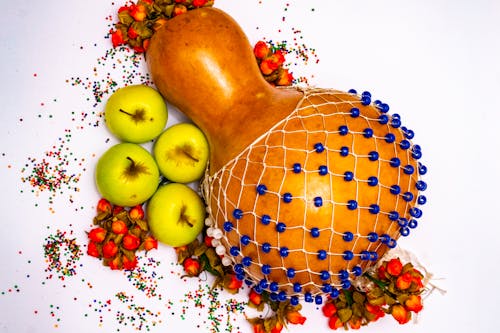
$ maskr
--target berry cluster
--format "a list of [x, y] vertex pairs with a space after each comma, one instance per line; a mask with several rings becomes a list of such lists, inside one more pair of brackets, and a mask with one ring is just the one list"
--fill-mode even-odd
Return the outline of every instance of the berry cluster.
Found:
[[150, 235], [147, 222], [144, 219], [144, 211], [141, 205], [126, 209], [120, 206], [113, 206], [107, 199], [102, 199], [98, 201], [97, 210], [97, 215], [94, 219], [94, 225], [98, 225], [88, 232], [89, 244], [88, 242], [87, 254], [97, 258], [103, 259], [103, 264], [114, 270], [117, 269], [133, 270], [137, 265], [136, 251], [156, 249], [158, 245], [157, 240]]
[[330, 298], [325, 304], [322, 309], [324, 315], [329, 318], [329, 327], [334, 330], [341, 328], [359, 329], [361, 326], [377, 320], [386, 314], [390, 314], [399, 324], [406, 324], [411, 318], [412, 312], [417, 313], [423, 308], [421, 294], [424, 288], [422, 273], [415, 269], [411, 263], [403, 264], [399, 258], [384, 261], [376, 271], [363, 275], [368, 281], [365, 292], [358, 290], [353, 287], [342, 291], [336, 298]]
[[285, 49], [275, 47], [263, 41], [258, 41], [254, 47], [254, 54], [257, 60], [260, 70], [267, 82], [277, 86], [288, 86], [292, 84], [294, 80], [293, 76], [289, 71], [289, 70], [283, 67], [285, 60]]
[[119, 22], [115, 23], [113, 28], [110, 32], [111, 39], [114, 47], [127, 44], [137, 53], [142, 53], [146, 51], [153, 33], [159, 29], [167, 20], [196, 8], [212, 6], [214, 2], [213, 0], [138, 0], [137, 3], [133, 3], [127, 6], [120, 7], [118, 11], [118, 18]]

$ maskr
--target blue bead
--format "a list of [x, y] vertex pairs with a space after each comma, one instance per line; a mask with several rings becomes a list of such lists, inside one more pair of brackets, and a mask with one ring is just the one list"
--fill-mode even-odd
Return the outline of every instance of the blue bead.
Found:
[[413, 200], [414, 196], [411, 192], [405, 192], [403, 195], [403, 200], [405, 200], [407, 202], [411, 202]]
[[359, 109], [354, 107], [354, 108], [351, 109], [350, 112], [352, 118], [356, 118], [359, 117], [360, 113], [360, 110]]
[[253, 285], [253, 281], [248, 279], [244, 279], [246, 280], [244, 281], [247, 286], [252, 286]]
[[269, 290], [273, 292], [277, 292], [279, 289], [278, 283], [276, 282], [271, 282], [269, 286]]
[[373, 261], [377, 261], [378, 257], [378, 256], [377, 252], [370, 252], [370, 259], [368, 260]]
[[329, 284], [323, 284], [322, 289], [323, 292], [326, 293], [330, 293], [332, 290], [332, 286]]
[[378, 119], [378, 122], [382, 125], [387, 124], [389, 120], [388, 116], [384, 114], [381, 114]]
[[343, 234], [343, 240], [347, 242], [349, 242], [353, 240], [354, 238], [354, 236], [352, 232], [348, 231]]
[[328, 167], [324, 165], [321, 165], [318, 170], [320, 175], [322, 175], [323, 176], [328, 174]]
[[267, 264], [264, 264], [261, 268], [262, 273], [266, 275], [270, 274], [271, 272], [271, 266]]
[[393, 118], [391, 120], [391, 126], [394, 128], [399, 128], [401, 125], [401, 120], [398, 118], [394, 118], [395, 115], [393, 115]]
[[345, 146], [344, 146], [340, 148], [340, 155], [344, 157], [348, 156], [349, 154], [349, 148]]
[[289, 203], [291, 202], [293, 197], [292, 198], [292, 194], [287, 192], [288, 193], [284, 193], [283, 196], [283, 200], [285, 203]]
[[391, 159], [390, 162], [391, 167], [399, 167], [401, 163], [400, 159], [396, 157], [395, 157]]
[[292, 296], [290, 299], [290, 304], [293, 306], [297, 306], [299, 303], [299, 298], [296, 296]]
[[370, 258], [370, 252], [365, 250], [361, 252], [361, 254], [360, 259], [364, 261], [369, 260]]
[[357, 206], [357, 201], [353, 200], [349, 200], [347, 204], [347, 208], [350, 210], [354, 210], [356, 209], [358, 205]]
[[360, 266], [356, 266], [352, 268], [352, 273], [356, 276], [361, 276], [363, 272], [361, 267]]
[[420, 180], [421, 181], [417, 181], [416, 186], [417, 190], [421, 191], [425, 191], [427, 189], [427, 185], [424, 181]]
[[244, 264], [242, 265], [247, 267], [251, 265], [251, 261], [252, 261], [250, 257], [244, 257], [241, 262], [241, 263]]
[[367, 91], [363, 91], [361, 95], [363, 97], [370, 97], [370, 98], [372, 97], [371, 93]]
[[236, 219], [241, 219], [243, 217], [243, 213], [242, 210], [238, 209], [234, 209], [233, 212], [233, 217]]
[[388, 244], [390, 242], [391, 238], [390, 236], [386, 234], [381, 234], [379, 238], [381, 243], [386, 244]]
[[323, 152], [325, 148], [324, 147], [322, 143], [316, 143], [314, 146], [315, 151], [318, 153], [319, 153]]
[[245, 246], [249, 244], [251, 239], [250, 238], [248, 235], [242, 235], [240, 239], [240, 243]]
[[420, 150], [416, 150], [412, 152], [412, 157], [417, 160], [421, 158], [422, 156], [422, 152]]
[[392, 221], [397, 221], [399, 218], [399, 213], [396, 211], [391, 211], [389, 214], [389, 219]]
[[262, 279], [261, 281], [260, 279], [259, 285], [262, 289], [266, 289], [268, 286], [268, 281], [266, 279]]
[[276, 293], [270, 293], [269, 296], [270, 300], [273, 301], [278, 301], [278, 294]]
[[312, 303], [313, 302], [313, 298], [311, 293], [310, 292], [306, 292], [304, 295], [304, 301], [308, 303]]
[[387, 133], [385, 136], [385, 141], [388, 143], [393, 143], [396, 139], [395, 135], [392, 133]]
[[321, 207], [323, 205], [323, 201], [321, 197], [315, 197], [314, 199], [314, 203], [315, 207]]
[[277, 223], [276, 227], [276, 231], [280, 233], [284, 232], [286, 229], [286, 224], [282, 222], [278, 222], [280, 223]]
[[414, 219], [411, 219], [408, 224], [408, 227], [412, 229], [415, 229], [418, 225], [418, 221]]
[[411, 216], [415, 218], [419, 218], [423, 215], [422, 211], [418, 208], [416, 207], [412, 207], [409, 212]]
[[269, 253], [271, 249], [271, 245], [270, 244], [266, 242], [267, 243], [263, 243], [262, 246], [262, 251], [265, 253]]
[[342, 288], [345, 289], [349, 289], [351, 286], [351, 282], [349, 280], [345, 280], [341, 282], [342, 284]]
[[352, 181], [354, 178], [354, 173], [350, 171], [346, 171], [344, 174], [344, 180], [347, 181]]
[[293, 268], [288, 268], [287, 271], [287, 276], [288, 278], [292, 278], [295, 277], [296, 273], [295, 269]]
[[370, 205], [369, 212], [372, 214], [378, 214], [380, 210], [380, 209], [379, 205], [375, 204], [371, 204], [373, 205]]
[[266, 193], [267, 189], [266, 185], [262, 184], [261, 184], [257, 186], [256, 190], [258, 194], [262, 195]]
[[370, 128], [365, 128], [363, 132], [363, 136], [366, 138], [371, 138], [373, 135], [373, 130]]
[[394, 248], [398, 245], [397, 244], [396, 240], [391, 238], [390, 242], [386, 245], [391, 249]]
[[358, 92], [354, 89], [350, 89], [349, 88], [348, 93], [356, 95], [357, 93]]
[[395, 184], [390, 187], [390, 193], [394, 195], [398, 195], [401, 191], [401, 189], [399, 185]]
[[378, 234], [375, 232], [370, 232], [368, 235], [368, 240], [371, 242], [376, 242], [378, 239]]
[[301, 292], [302, 288], [301, 284], [297, 282], [293, 284], [293, 288], [294, 292], [299, 293], [297, 292]]
[[380, 112], [385, 113], [387, 113], [388, 112], [390, 108], [388, 104], [384, 103], [381, 103], [378, 107], [380, 111]]
[[427, 167], [419, 162], [418, 171], [419, 171], [419, 175], [425, 175], [427, 172]]
[[293, 166], [293, 172], [296, 173], [300, 173], [302, 169], [301, 164], [299, 163], [294, 163]]
[[414, 146], [413, 144], [412, 151], [421, 151], [421, 146], [417, 144], [415, 144]]
[[229, 251], [232, 256], [237, 256], [239, 253], [239, 248], [234, 246], [230, 248], [230, 251]]
[[339, 295], [340, 294], [338, 290], [334, 288], [331, 292], [330, 295], [333, 298], [331, 299], [336, 299]]
[[410, 140], [413, 139], [415, 134], [413, 130], [408, 129], [408, 131], [407, 129], [404, 133], [405, 138]]
[[269, 215], [265, 214], [261, 217], [261, 223], [265, 225], [268, 225], [270, 223], [271, 219], [271, 217]]
[[378, 183], [378, 178], [374, 176], [370, 176], [368, 179], [368, 185], [371, 186], [376, 186]]
[[408, 175], [412, 175], [414, 172], [414, 167], [411, 165], [406, 165], [403, 169], [404, 173]]
[[381, 101], [377, 99], [378, 100], [376, 100], [373, 102], [375, 106], [379, 107], [382, 103], [382, 101]]
[[369, 160], [372, 161], [377, 161], [379, 158], [379, 153], [375, 151], [370, 151], [368, 155], [369, 155]]
[[405, 237], [409, 235], [410, 233], [410, 229], [407, 227], [402, 227], [401, 226], [400, 231], [401, 236]]
[[398, 219], [398, 225], [401, 227], [406, 227], [408, 224], [409, 223], [408, 219], [407, 219], [403, 217], [402, 217]]
[[347, 135], [349, 131], [348, 127], [346, 125], [342, 125], [340, 126], [339, 126], [338, 130], [340, 135], [343, 136]]
[[317, 227], [313, 227], [310, 231], [312, 237], [315, 238], [319, 237], [320, 236], [320, 232], [318, 228]]
[[322, 304], [323, 300], [321, 295], [316, 295], [315, 298], [315, 304], [320, 305]]
[[289, 253], [289, 249], [286, 247], [281, 247], [279, 253], [280, 251], [280, 256], [283, 257], [287, 257]]
[[263, 291], [262, 287], [258, 284], [254, 286], [253, 289], [257, 294], [261, 294]]
[[278, 293], [278, 301], [281, 301], [282, 302], [286, 300], [287, 298], [286, 292], [282, 291]]
[[393, 120], [394, 119], [399, 119], [400, 121], [401, 117], [399, 114], [395, 113], [392, 115]]
[[362, 96], [361, 99], [361, 104], [365, 106], [369, 105], [371, 102], [371, 98], [368, 96]]
[[419, 196], [418, 196], [417, 200], [418, 204], [423, 205], [427, 202], [427, 200], [426, 196], [422, 195], [421, 195]]
[[242, 274], [236, 274], [236, 276], [235, 276], [237, 280], [242, 281], [245, 279], [245, 274], [241, 273]]
[[399, 145], [401, 149], [406, 150], [410, 148], [411, 144], [408, 140], [403, 139], [403, 141], [402, 139]]
[[233, 269], [235, 273], [240, 274], [244, 272], [244, 268], [242, 264], [238, 264], [234, 265]]
[[325, 260], [327, 257], [327, 251], [323, 250], [319, 250], [317, 256], [319, 260]]
[[344, 251], [343, 255], [343, 259], [347, 261], [352, 260], [354, 256], [353, 252], [348, 250], [347, 250], [345, 251]]
[[224, 222], [224, 223], [223, 227], [226, 232], [230, 232], [233, 228], [233, 223], [231, 222], [228, 221]]
[[329, 279], [330, 277], [330, 273], [328, 271], [324, 270], [320, 272], [320, 279], [324, 281]]

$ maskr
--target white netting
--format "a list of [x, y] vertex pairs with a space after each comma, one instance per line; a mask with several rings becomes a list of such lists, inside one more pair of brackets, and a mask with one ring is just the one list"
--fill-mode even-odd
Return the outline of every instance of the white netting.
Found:
[[330, 292], [336, 288], [348, 288], [353, 277], [358, 276], [390, 248], [394, 247], [400, 234], [406, 235], [416, 224], [421, 212], [417, 205], [426, 198], [417, 196], [419, 191], [425, 189], [425, 183], [418, 180], [418, 171], [426, 168], [416, 161], [421, 156], [420, 148], [410, 143], [413, 133], [401, 125], [399, 115], [387, 116], [387, 105], [377, 101], [372, 104], [370, 94], [357, 95], [332, 90], [307, 88], [303, 91], [304, 96], [290, 115], [279, 122], [213, 175], [206, 175], [202, 184], [203, 195], [209, 206], [207, 223], [210, 235], [217, 233], [215, 244], [220, 254], [226, 249], [224, 263], [233, 264], [236, 272], [258, 288], [267, 289], [283, 298], [300, 295], [308, 297]]

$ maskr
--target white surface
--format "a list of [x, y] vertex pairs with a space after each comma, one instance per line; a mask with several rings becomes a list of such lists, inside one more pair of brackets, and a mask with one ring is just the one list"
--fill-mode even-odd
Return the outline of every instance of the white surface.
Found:
[[[499, 121], [498, 94], [500, 90], [500, 2], [494, 0], [326, 1], [216, 0], [215, 6], [224, 9], [240, 23], [253, 43], [260, 39], [292, 41], [294, 37], [314, 51], [308, 63], [299, 62], [292, 68], [296, 76], [306, 76], [312, 85], [342, 89], [369, 90], [374, 96], [390, 103], [391, 111], [401, 114], [403, 122], [416, 131], [415, 142], [423, 147], [423, 161], [428, 167], [428, 200], [419, 228], [399, 244], [415, 253], [438, 279], [435, 283], [448, 291], [446, 295], [435, 293], [428, 297], [417, 324], [399, 325], [389, 317], [365, 328], [363, 332], [494, 332], [497, 301], [500, 295], [495, 281], [500, 274], [497, 243], [500, 227], [496, 199], [500, 183], [500, 142], [497, 132]], [[121, 1], [45, 1], [13, 1], [4, 7], [3, 24], [0, 32], [2, 109], [0, 116], [2, 143], [0, 151], [0, 182], [3, 186], [0, 243], [0, 332], [136, 332], [212, 331], [207, 308], [197, 308], [191, 303], [184, 303], [186, 294], [195, 291], [200, 283], [195, 280], [181, 280], [171, 249], [163, 247], [150, 255], [162, 264], [153, 269], [162, 277], [150, 283], [163, 297], [149, 297], [134, 287], [124, 274], [103, 269], [97, 260], [84, 255], [78, 260], [77, 274], [63, 280], [48, 274], [43, 249], [45, 239], [59, 229], [71, 233], [83, 250], [98, 196], [93, 183], [93, 170], [97, 157], [114, 141], [102, 125], [93, 127], [104, 104], [94, 106], [92, 90], [70, 84], [76, 76], [93, 83], [110, 76], [121, 84], [122, 67], [112, 68], [113, 60], [99, 60], [111, 46], [109, 40], [104, 38], [111, 22], [105, 18], [114, 15]], [[82, 174], [79, 183], [70, 185], [79, 191], [63, 186], [59, 192], [37, 192], [20, 178], [30, 174], [30, 157], [41, 161], [53, 147], [62, 147], [68, 173]], [[308, 318], [304, 326], [290, 326], [290, 332], [328, 332], [327, 322], [313, 306], [306, 306], [304, 313]], [[228, 315], [219, 309], [221, 331], [251, 332], [242, 314]], [[160, 315], [143, 315], [147, 319], [139, 330], [140, 315], [115, 296], [119, 291], [135, 297], [133, 302]], [[168, 126], [184, 118], [171, 109]], [[142, 62], [135, 72], [146, 73]], [[220, 295], [222, 304], [230, 297]], [[119, 320], [120, 313], [129, 319]], [[81, 113], [89, 113], [82, 121]]]

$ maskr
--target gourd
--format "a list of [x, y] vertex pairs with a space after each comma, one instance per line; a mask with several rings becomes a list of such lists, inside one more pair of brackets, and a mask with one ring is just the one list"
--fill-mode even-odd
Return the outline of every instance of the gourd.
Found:
[[330, 89], [296, 88], [277, 88], [265, 81], [260, 72], [250, 43], [241, 28], [229, 15], [215, 8], [200, 8], [173, 18], [153, 35], [147, 53], [147, 63], [154, 82], [161, 94], [203, 130], [210, 144], [211, 154], [209, 167], [202, 184], [203, 195], [208, 207], [208, 233], [214, 236], [224, 263], [232, 265], [239, 278], [244, 279], [258, 290], [268, 290], [275, 299], [296, 301], [303, 296], [307, 300], [350, 287], [355, 278], [377, 262], [394, 245], [401, 234], [406, 236], [422, 214], [418, 204], [425, 200], [419, 194], [427, 186], [418, 176], [426, 170], [418, 160], [421, 156], [420, 146], [412, 144], [413, 132], [402, 126], [399, 115], [389, 115], [387, 104], [372, 100], [369, 93], [342, 92]]

